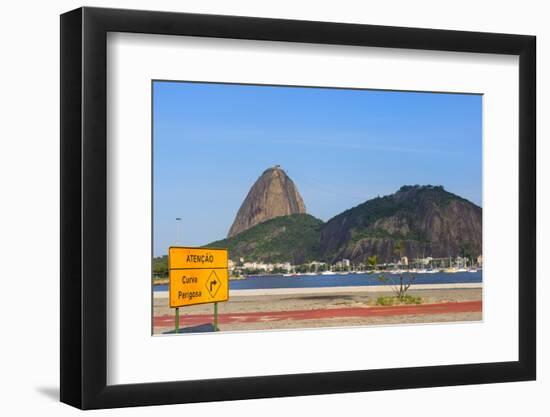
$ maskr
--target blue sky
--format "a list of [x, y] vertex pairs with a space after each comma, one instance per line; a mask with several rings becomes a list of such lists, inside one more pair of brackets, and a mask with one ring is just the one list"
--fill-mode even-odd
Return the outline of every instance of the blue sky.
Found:
[[481, 206], [482, 190], [482, 97], [478, 95], [287, 87], [256, 86], [155, 81], [153, 85], [154, 233], [154, 256], [166, 254], [168, 246], [176, 243], [176, 217], [181, 217], [179, 244], [191, 246], [202, 245], [225, 237], [243, 200], [252, 185], [266, 168], [279, 164], [294, 181], [305, 202], [308, 212], [324, 221], [373, 197], [394, 193], [401, 185], [422, 184], [442, 185], [447, 189]]

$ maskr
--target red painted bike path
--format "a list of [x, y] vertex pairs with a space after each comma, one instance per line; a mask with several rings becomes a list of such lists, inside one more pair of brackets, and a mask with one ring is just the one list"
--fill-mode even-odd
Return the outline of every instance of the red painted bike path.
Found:
[[[475, 301], [453, 302], [418, 305], [409, 305], [378, 307], [354, 307], [327, 309], [301, 310], [266, 312], [223, 313], [218, 315], [218, 323], [223, 324], [277, 321], [288, 320], [308, 320], [334, 318], [352, 318], [407, 315], [427, 315], [470, 312], [477, 312], [482, 310], [482, 300]], [[181, 308], [180, 324], [188, 326], [201, 324], [212, 321], [213, 314], [185, 314], [185, 308]], [[174, 315], [165, 315], [154, 317], [154, 327], [166, 327], [174, 325]]]

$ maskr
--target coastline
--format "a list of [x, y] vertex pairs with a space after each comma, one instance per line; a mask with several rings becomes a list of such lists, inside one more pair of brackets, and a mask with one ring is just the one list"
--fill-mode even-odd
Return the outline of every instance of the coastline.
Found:
[[[238, 290], [230, 289], [229, 293], [230, 301], [232, 297], [265, 296], [294, 295], [323, 294], [364, 293], [384, 293], [391, 292], [394, 286], [390, 285], [377, 285], [375, 286], [347, 286], [300, 288], [281, 288], [259, 289], [240, 289]], [[456, 283], [434, 284], [412, 284], [409, 291], [420, 290], [433, 290], [456, 289], [481, 289], [483, 286], [483, 282], [477, 283]], [[153, 291], [153, 298], [156, 299], [168, 298], [168, 291]]]

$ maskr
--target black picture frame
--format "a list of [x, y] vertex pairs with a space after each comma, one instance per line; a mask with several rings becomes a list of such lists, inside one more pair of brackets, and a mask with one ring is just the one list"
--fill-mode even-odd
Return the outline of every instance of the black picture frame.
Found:
[[[532, 36], [303, 21], [211, 15], [95, 8], [84, 7], [61, 15], [61, 294], [61, 352], [61, 401], [79, 408], [88, 409], [275, 397], [533, 380], [536, 376], [536, 129], [536, 38]], [[107, 304], [107, 180], [106, 41], [108, 32], [122, 32], [328, 44], [519, 55], [519, 294], [519, 361], [421, 367], [264, 376], [107, 386]]]

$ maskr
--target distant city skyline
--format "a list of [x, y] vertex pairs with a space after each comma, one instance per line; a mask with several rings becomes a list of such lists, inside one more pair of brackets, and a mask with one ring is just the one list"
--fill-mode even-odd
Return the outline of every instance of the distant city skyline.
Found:
[[153, 85], [153, 234], [154, 256], [165, 255], [169, 246], [177, 243], [176, 218], [180, 218], [180, 245], [199, 246], [225, 238], [239, 208], [250, 188], [261, 174], [270, 167], [280, 164], [294, 182], [303, 198], [308, 213], [324, 221], [371, 198], [391, 194], [404, 185], [438, 185], [481, 206], [482, 202], [482, 95], [266, 86], [155, 81]]

